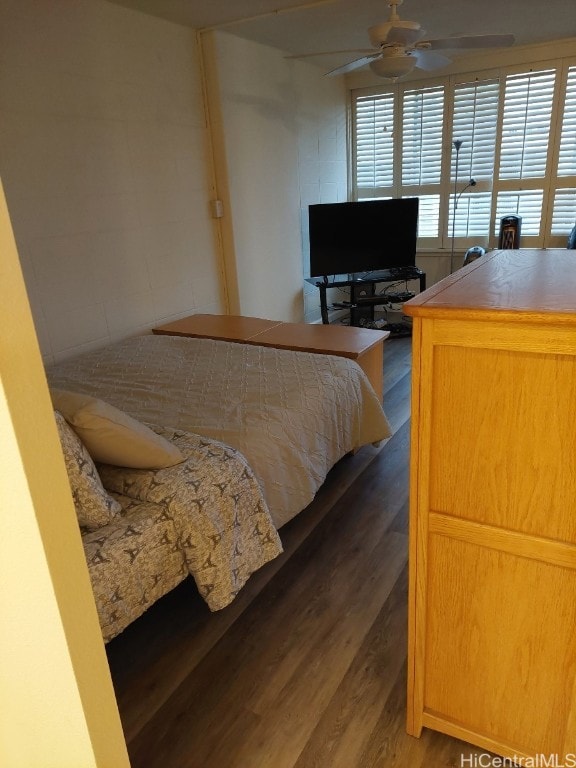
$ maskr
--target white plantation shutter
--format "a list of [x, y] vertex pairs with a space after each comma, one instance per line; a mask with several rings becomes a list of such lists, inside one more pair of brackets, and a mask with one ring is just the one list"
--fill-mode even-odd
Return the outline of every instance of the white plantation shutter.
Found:
[[438, 237], [439, 228], [440, 195], [419, 195], [418, 225], [418, 237], [430, 237], [434, 238]]
[[564, 235], [570, 232], [576, 224], [576, 188], [569, 189], [564, 188], [556, 191], [554, 202], [551, 230], [553, 235]]
[[[459, 179], [473, 178], [477, 181], [491, 180], [493, 176], [497, 129], [499, 90], [499, 82], [494, 80], [457, 84], [454, 92], [453, 137], [463, 141], [459, 156]], [[453, 151], [451, 162], [451, 181], [455, 180], [456, 153]]]
[[454, 195], [450, 195], [449, 221], [451, 236], [454, 223], [454, 234], [455, 238], [476, 237], [485, 237], [490, 229], [491, 203], [491, 192], [462, 193], [458, 199], [455, 222], [453, 222], [453, 207]]
[[434, 184], [440, 183], [443, 145], [444, 99], [444, 86], [410, 90], [404, 92], [403, 107], [402, 172], [402, 186]]
[[393, 184], [393, 162], [394, 96], [390, 93], [372, 97], [357, 98], [355, 117], [355, 142], [356, 182], [359, 198], [372, 197], [379, 188], [391, 188]]
[[561, 132], [559, 158], [557, 175], [562, 177], [567, 176], [576, 175], [576, 66], [568, 68], [565, 105]]
[[557, 171], [558, 187], [555, 191], [551, 225], [551, 234], [558, 237], [567, 235], [576, 224], [576, 66], [570, 66], [567, 71], [565, 103], [560, 136]]
[[498, 193], [496, 209], [495, 234], [499, 233], [501, 218], [510, 215], [517, 215], [522, 218], [521, 227], [521, 240], [527, 236], [538, 236], [540, 232], [540, 227], [542, 215], [543, 190], [527, 190], [523, 191], [503, 191]]
[[540, 178], [545, 176], [548, 154], [553, 96], [556, 73], [554, 69], [507, 76], [504, 101], [499, 178], [504, 179]]
[[[527, 236], [540, 238], [544, 196], [544, 187], [550, 148], [550, 133], [556, 69], [549, 69], [540, 71], [517, 74], [507, 76], [503, 111], [500, 165], [498, 173], [499, 182], [509, 182], [499, 186], [496, 203], [495, 234], [499, 231], [501, 217], [513, 214], [521, 216], [521, 244]], [[510, 188], [510, 181], [525, 182], [536, 180], [536, 188]]]

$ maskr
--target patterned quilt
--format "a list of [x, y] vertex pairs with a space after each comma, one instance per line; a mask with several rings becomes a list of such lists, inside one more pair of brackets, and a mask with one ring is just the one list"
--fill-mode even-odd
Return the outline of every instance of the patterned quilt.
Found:
[[181, 432], [152, 427], [160, 434], [176, 443], [186, 457], [183, 463], [162, 470], [138, 470], [99, 465], [98, 469], [104, 485], [120, 503], [123, 511], [112, 523], [91, 533], [83, 533], [83, 542], [104, 639], [109, 641], [190, 573], [211, 610], [221, 609], [230, 603], [252, 573], [281, 552], [282, 547], [257, 481], [245, 459], [235, 450], [212, 440]]
[[147, 335], [129, 339], [52, 366], [47, 372], [50, 385], [99, 397], [142, 421], [202, 435], [235, 448], [246, 458], [262, 488], [275, 525], [279, 528], [310, 503], [332, 466], [347, 453], [365, 444], [378, 442], [391, 434], [382, 406], [364, 373], [355, 361], [346, 358], [204, 339]]

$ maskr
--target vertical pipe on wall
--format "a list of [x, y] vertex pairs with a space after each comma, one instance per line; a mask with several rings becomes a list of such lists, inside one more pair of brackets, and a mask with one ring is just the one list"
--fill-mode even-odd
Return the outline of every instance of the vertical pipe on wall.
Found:
[[196, 35], [206, 128], [210, 182], [213, 193], [212, 204], [214, 210], [218, 210], [219, 216], [213, 216], [220, 266], [224, 289], [226, 310], [229, 314], [240, 314], [240, 305], [236, 259], [232, 221], [232, 209], [228, 183], [228, 172], [220, 102], [220, 89], [215, 51], [212, 32], [198, 30]]

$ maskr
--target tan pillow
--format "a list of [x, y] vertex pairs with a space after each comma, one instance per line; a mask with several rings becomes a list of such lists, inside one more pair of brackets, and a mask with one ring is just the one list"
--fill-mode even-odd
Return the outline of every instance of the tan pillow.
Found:
[[64, 390], [52, 389], [51, 394], [54, 408], [60, 412], [78, 435], [95, 461], [125, 467], [147, 469], [155, 469], [168, 467], [184, 461], [184, 457], [178, 447], [117, 408], [94, 397]]
[[95, 466], [88, 452], [77, 435], [60, 413], [56, 411], [55, 416], [66, 467], [79, 524], [89, 530], [95, 530], [109, 523], [121, 510], [120, 504], [107, 493], [103, 486]]

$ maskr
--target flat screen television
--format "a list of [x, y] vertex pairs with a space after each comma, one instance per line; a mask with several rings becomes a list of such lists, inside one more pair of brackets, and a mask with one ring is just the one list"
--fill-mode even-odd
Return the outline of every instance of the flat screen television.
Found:
[[362, 273], [415, 266], [419, 198], [399, 198], [394, 199], [309, 205], [310, 277]]

